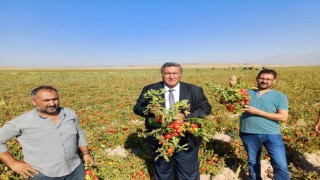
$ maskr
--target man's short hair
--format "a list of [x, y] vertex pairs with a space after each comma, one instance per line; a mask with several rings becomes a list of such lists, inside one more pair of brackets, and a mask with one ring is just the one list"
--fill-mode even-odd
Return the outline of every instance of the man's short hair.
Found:
[[161, 74], [163, 74], [164, 70], [163, 69], [167, 67], [173, 67], [171, 66], [175, 67], [179, 67], [180, 69], [180, 73], [182, 74], [183, 73], [183, 69], [181, 65], [179, 63], [171, 62], [167, 62], [162, 65], [160, 71], [161, 69]]
[[35, 98], [36, 94], [41, 90], [46, 89], [46, 90], [50, 90], [54, 91], [58, 93], [58, 92], [54, 87], [50, 86], [40, 86], [36, 88], [31, 91], [31, 97], [34, 98]]
[[260, 77], [261, 74], [272, 74], [274, 77], [275, 80], [277, 77], [277, 72], [275, 70], [271, 69], [264, 69], [260, 71], [257, 77]]

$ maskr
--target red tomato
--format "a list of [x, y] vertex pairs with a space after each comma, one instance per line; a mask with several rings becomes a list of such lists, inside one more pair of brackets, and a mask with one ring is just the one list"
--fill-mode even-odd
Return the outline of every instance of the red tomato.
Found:
[[137, 175], [135, 173], [131, 175], [132, 178], [136, 178]]
[[171, 139], [172, 137], [172, 135], [170, 134], [165, 134], [164, 137], [166, 139]]
[[239, 92], [242, 93], [247, 90], [243, 89], [239, 89]]
[[180, 135], [183, 131], [182, 128], [180, 128], [176, 130]]
[[164, 147], [165, 143], [166, 145], [165, 141], [161, 141], [161, 143]]
[[159, 117], [155, 119], [155, 122], [160, 123], [162, 123], [162, 119], [163, 118]]
[[174, 123], [177, 124], [181, 125], [183, 122], [182, 120], [178, 119], [177, 120], [176, 119]]
[[176, 138], [177, 137], [181, 135], [177, 132], [173, 132], [173, 134]]
[[171, 148], [167, 150], [167, 154], [172, 155], [173, 154], [173, 150]]
[[234, 104], [231, 104], [227, 106], [227, 110], [229, 110], [229, 111], [234, 113]]
[[174, 128], [174, 124], [173, 123], [169, 123], [171, 124], [168, 124], [168, 127], [173, 129]]
[[248, 96], [248, 93], [246, 89], [240, 89], [239, 92], [240, 93], [246, 96]]
[[87, 169], [86, 171], [85, 169], [85, 175], [89, 175], [89, 176], [93, 175], [93, 173], [91, 169]]
[[198, 124], [193, 124], [191, 125], [192, 129], [198, 128]]
[[109, 132], [110, 134], [114, 134], [115, 132], [115, 130], [114, 129], [110, 129]]
[[180, 124], [174, 124], [174, 129], [176, 129], [176, 130], [180, 128]]
[[201, 167], [200, 170], [201, 168], [201, 172], [205, 172], [206, 171], [206, 167]]
[[211, 161], [207, 161], [208, 164], [213, 165], [215, 164]]
[[242, 94], [246, 96], [248, 96], [249, 95], [247, 91], [244, 91]]

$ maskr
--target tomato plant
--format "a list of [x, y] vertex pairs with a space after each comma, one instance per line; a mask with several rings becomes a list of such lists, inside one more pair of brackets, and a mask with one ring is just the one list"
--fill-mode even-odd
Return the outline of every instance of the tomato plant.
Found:
[[191, 118], [182, 120], [180, 113], [182, 110], [184, 114], [189, 114], [189, 107], [188, 100], [182, 100], [175, 103], [173, 108], [167, 109], [160, 104], [166, 101], [161, 95], [165, 93], [164, 89], [155, 90], [151, 89], [144, 94], [145, 98], [149, 99], [149, 103], [145, 112], [145, 114], [153, 113], [155, 117], [149, 119], [149, 123], [153, 126], [158, 127], [150, 132], [140, 133], [144, 137], [151, 136], [157, 139], [160, 145], [156, 152], [160, 154], [155, 158], [163, 157], [166, 161], [170, 161], [168, 157], [172, 156], [174, 152], [188, 149], [188, 144], [179, 145], [181, 137], [185, 137], [186, 133], [190, 133], [197, 137], [201, 137], [208, 142], [207, 136], [205, 132], [202, 128], [198, 128], [198, 124], [203, 124], [202, 119], [198, 118]]
[[209, 86], [213, 91], [215, 95], [220, 97], [220, 103], [224, 105], [228, 111], [234, 114], [239, 114], [243, 113], [244, 109], [250, 104], [250, 97], [246, 89], [245, 88], [249, 87], [244, 84], [246, 83], [239, 80], [231, 87], [228, 87], [222, 88], [221, 85], [215, 85], [211, 82], [207, 82], [207, 86]]
[[93, 167], [85, 166], [85, 172], [84, 170], [85, 180], [99, 180], [98, 173], [95, 167]]

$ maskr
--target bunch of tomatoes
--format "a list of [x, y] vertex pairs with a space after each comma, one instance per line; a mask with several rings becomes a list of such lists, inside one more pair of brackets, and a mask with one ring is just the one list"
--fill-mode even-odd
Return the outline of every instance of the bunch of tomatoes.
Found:
[[250, 102], [250, 98], [247, 91], [244, 89], [232, 89], [227, 91], [222, 95], [224, 95], [222, 98], [221, 103], [225, 105], [227, 110], [234, 114], [241, 114], [246, 107], [247, 106], [248, 106]]
[[159, 127], [159, 128], [154, 131], [154, 133], [150, 133], [147, 135], [151, 135], [157, 138], [157, 139], [161, 145], [158, 149], [157, 152], [159, 153], [159, 157], [162, 157], [168, 161], [168, 157], [172, 156], [174, 152], [177, 152], [183, 150], [187, 150], [187, 144], [182, 144], [182, 145], [179, 143], [181, 138], [186, 136], [186, 134], [191, 134], [197, 137], [201, 137], [205, 140], [207, 140], [206, 134], [203, 129], [199, 127], [203, 127], [203, 124], [201, 119], [188, 119], [190, 120], [172, 119], [172, 121], [168, 120], [170, 119], [163, 119], [163, 117], [158, 117], [158, 119], [161, 118], [163, 122], [154, 121], [153, 123], [151, 119], [152, 124]]
[[214, 85], [210, 82], [206, 84], [213, 89], [215, 97], [220, 97], [220, 103], [224, 105], [228, 111], [234, 114], [242, 114], [246, 108], [250, 103], [250, 97], [246, 89], [244, 88], [247, 88], [244, 82], [237, 82], [234, 87], [229, 87], [223, 88], [219, 85]]
[[96, 170], [95, 170], [91, 167], [85, 166], [85, 170], [84, 174], [85, 176], [85, 180], [99, 180], [99, 177], [95, 174], [97, 174]]
[[184, 100], [176, 102], [173, 108], [167, 109], [160, 105], [165, 101], [161, 96], [164, 92], [164, 90], [160, 90], [149, 90], [145, 95], [146, 98], [149, 98], [151, 103], [147, 107], [147, 113], [151, 113], [155, 115], [155, 117], [149, 119], [149, 124], [156, 128], [150, 132], [144, 132], [140, 134], [145, 137], [151, 136], [157, 139], [159, 143], [159, 146], [157, 150], [158, 155], [156, 159], [163, 157], [167, 161], [169, 161], [169, 157], [173, 155], [174, 153], [179, 151], [188, 149], [188, 144], [181, 144], [180, 140], [188, 134], [197, 137], [201, 137], [208, 142], [207, 135], [203, 128], [203, 118], [197, 118], [183, 119], [179, 113], [183, 111], [184, 114], [189, 114], [189, 107], [188, 100]]

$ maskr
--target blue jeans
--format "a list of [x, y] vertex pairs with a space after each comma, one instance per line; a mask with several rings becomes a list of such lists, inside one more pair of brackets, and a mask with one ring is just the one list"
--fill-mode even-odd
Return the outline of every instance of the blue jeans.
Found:
[[241, 132], [240, 135], [246, 151], [248, 155], [248, 161], [249, 173], [250, 179], [255, 180], [261, 180], [261, 167], [260, 160], [262, 145], [265, 147], [270, 157], [270, 161], [273, 168], [275, 180], [288, 180], [290, 179], [288, 167], [286, 159], [285, 149], [284, 144], [282, 140], [281, 134], [253, 134], [245, 133]]
[[65, 176], [59, 177], [51, 177], [45, 176], [45, 175], [41, 173], [37, 174], [33, 177], [28, 178], [28, 180], [83, 180], [85, 179], [84, 172], [84, 165], [83, 163], [79, 163], [81, 164], [70, 174]]

